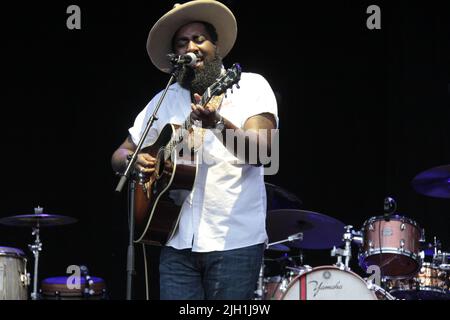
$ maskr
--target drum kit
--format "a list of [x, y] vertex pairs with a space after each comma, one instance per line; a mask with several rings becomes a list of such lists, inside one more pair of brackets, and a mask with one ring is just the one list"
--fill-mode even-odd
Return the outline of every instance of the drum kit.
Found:
[[[432, 243], [426, 242], [424, 230], [412, 219], [396, 213], [397, 206], [394, 199], [387, 197], [384, 202], [384, 214], [368, 218], [359, 230], [336, 219], [323, 214], [291, 207], [284, 209], [276, 208], [268, 211], [266, 223], [269, 240], [264, 261], [262, 264], [254, 300], [450, 300], [450, 253], [442, 250], [441, 242], [435, 237]], [[450, 165], [430, 169], [419, 174], [413, 179], [412, 184], [416, 191], [427, 196], [450, 199]], [[302, 253], [295, 256], [289, 255], [294, 249], [300, 252], [305, 249], [330, 249], [330, 257], [337, 259], [334, 264], [312, 267], [303, 263], [305, 259]], [[352, 249], [357, 249], [358, 253], [357, 263], [360, 269], [371, 276], [363, 278], [351, 269]], [[287, 194], [293, 200], [292, 194], [280, 191], [276, 193], [280, 198]], [[269, 258], [269, 253], [281, 252], [281, 257]], [[267, 273], [268, 265], [270, 270], [277, 270], [276, 275]], [[283, 201], [269, 199], [270, 203]]]
[[[59, 226], [76, 223], [78, 221], [74, 218], [60, 215], [49, 214], [43, 213], [43, 208], [38, 207], [34, 209], [34, 214], [17, 215], [3, 218], [0, 219], [0, 224], [7, 226], [31, 228], [34, 238], [34, 242], [28, 246], [34, 257], [34, 272], [32, 278], [27, 271], [27, 256], [23, 251], [17, 248], [7, 247], [0, 247], [0, 300], [26, 300], [30, 297], [32, 300], [49, 299], [89, 299], [105, 295], [105, 287], [102, 278], [90, 277], [85, 271], [80, 278], [80, 286], [73, 286], [69, 285], [71, 281], [70, 277], [57, 277], [44, 279], [41, 284], [41, 289], [38, 291], [39, 267], [39, 255], [43, 248], [43, 244], [40, 237], [42, 228]], [[33, 280], [33, 288], [31, 294], [28, 293], [31, 280]]]
[[[367, 218], [359, 231], [332, 217], [320, 213], [298, 209], [302, 203], [295, 195], [275, 185], [266, 184], [268, 202], [267, 229], [270, 242], [265, 252], [275, 252], [283, 254], [278, 258], [265, 258], [262, 264], [255, 294], [256, 300], [413, 300], [450, 300], [450, 252], [442, 250], [442, 243], [435, 237], [432, 243], [426, 242], [423, 229], [412, 219], [396, 213], [396, 202], [391, 198], [385, 198], [383, 215]], [[0, 219], [0, 225], [31, 228], [34, 242], [28, 246], [34, 257], [34, 268], [33, 279], [27, 271], [27, 255], [18, 248], [0, 246], [0, 300], [26, 300], [30, 296], [32, 300], [47, 299], [107, 299], [104, 279], [89, 276], [85, 266], [80, 279], [80, 286], [71, 286], [71, 277], [52, 277], [43, 280], [38, 291], [39, 253], [44, 249], [40, 236], [41, 228], [65, 225], [75, 223], [76, 219], [70, 217], [43, 213], [43, 208], [38, 207], [33, 214], [17, 215]], [[427, 196], [450, 199], [450, 165], [430, 169], [421, 173], [414, 178], [412, 184], [416, 191]], [[304, 263], [305, 258], [301, 250], [325, 250], [330, 250], [330, 256], [337, 259], [334, 264], [312, 267]], [[365, 279], [351, 269], [352, 249], [358, 247], [358, 263], [360, 268], [371, 276]], [[276, 264], [278, 272], [269, 276], [266, 272], [267, 264]], [[32, 279], [33, 283], [32, 293], [27, 292]], [[299, 251], [297, 255], [288, 255], [292, 251]]]

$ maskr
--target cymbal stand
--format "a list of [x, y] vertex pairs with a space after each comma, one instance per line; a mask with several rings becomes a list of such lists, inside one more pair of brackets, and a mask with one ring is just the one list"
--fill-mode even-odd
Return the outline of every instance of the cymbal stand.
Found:
[[433, 247], [434, 251], [433, 252], [433, 257], [438, 255], [438, 253], [440, 253], [441, 246], [441, 242], [438, 240], [436, 236], [434, 236]]
[[35, 237], [35, 239], [34, 244], [28, 245], [34, 256], [34, 264], [33, 285], [33, 291], [31, 295], [32, 300], [37, 300], [38, 298], [37, 288], [38, 278], [38, 269], [39, 257], [39, 253], [42, 249], [42, 243], [40, 240], [40, 235], [39, 222], [35, 228], [34, 226], [32, 233]]
[[267, 248], [270, 248], [270, 246], [287, 242], [291, 242], [297, 240], [303, 240], [303, 234], [303, 233], [301, 232], [288, 236], [288, 238], [275, 242], [267, 244]]

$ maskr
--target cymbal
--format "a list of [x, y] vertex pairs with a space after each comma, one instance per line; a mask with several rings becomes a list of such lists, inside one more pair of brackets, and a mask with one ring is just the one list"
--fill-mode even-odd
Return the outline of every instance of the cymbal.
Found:
[[265, 184], [267, 197], [267, 210], [283, 209], [288, 208], [296, 209], [301, 207], [302, 202], [297, 196], [290, 192], [276, 185], [272, 184], [266, 182]]
[[440, 198], [450, 198], [450, 165], [444, 165], [429, 169], [420, 173], [413, 178], [412, 183], [414, 188], [417, 192], [427, 196], [435, 197]]
[[276, 244], [268, 246], [266, 250], [269, 250], [281, 252], [289, 252], [290, 250], [291, 249], [287, 246], [283, 244]]
[[77, 222], [77, 219], [70, 217], [58, 215], [46, 214], [29, 214], [27, 215], [19, 215], [2, 218], [0, 220], [0, 224], [9, 226], [28, 227], [46, 227], [63, 225], [70, 224]]
[[270, 242], [275, 242], [283, 240], [294, 234], [301, 232], [303, 233], [303, 240], [295, 240], [291, 242], [285, 242], [284, 244], [290, 247], [306, 249], [329, 249], [333, 247], [342, 245], [342, 238], [345, 230], [342, 222], [336, 219], [323, 214], [310, 211], [287, 209], [282, 209], [278, 210], [273, 210], [268, 212], [266, 222], [266, 227]]

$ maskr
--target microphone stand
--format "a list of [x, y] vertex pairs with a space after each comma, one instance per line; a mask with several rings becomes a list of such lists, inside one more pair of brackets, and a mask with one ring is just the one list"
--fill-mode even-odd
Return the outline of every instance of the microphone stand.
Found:
[[[135, 151], [129, 159], [126, 169], [121, 176], [120, 180], [115, 190], [116, 192], [120, 193], [134, 170], [134, 166], [145, 139], [147, 137], [148, 133], [154, 122], [158, 120], [157, 113], [166, 95], [169, 88], [176, 78], [182, 64], [180, 63], [174, 65], [170, 78], [156, 106], [152, 115], [148, 121], [145, 129], [138, 143]], [[130, 199], [129, 204], [129, 240], [127, 252], [127, 277], [126, 296], [126, 300], [132, 300], [132, 281], [135, 273], [134, 256], [135, 258], [134, 249], [134, 208], [135, 180], [131, 179], [129, 187], [129, 195]]]

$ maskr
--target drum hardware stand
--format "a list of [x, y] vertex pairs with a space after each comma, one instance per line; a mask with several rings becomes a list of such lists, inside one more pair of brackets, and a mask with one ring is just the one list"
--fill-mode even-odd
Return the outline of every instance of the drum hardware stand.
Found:
[[441, 250], [441, 242], [436, 238], [438, 237], [434, 236], [433, 247], [434, 249], [433, 256], [437, 256], [441, 251], [440, 248]]
[[[294, 254], [293, 256], [288, 258], [288, 261], [292, 262], [294, 265], [295, 266], [303, 266], [304, 264], [304, 255], [302, 250], [300, 248], [298, 251], [298, 254]], [[285, 267], [288, 269], [291, 267]], [[297, 260], [297, 262], [295, 258], [299, 259]], [[291, 268], [292, 270], [296, 268]]]
[[[331, 255], [332, 257], [337, 256], [337, 261], [335, 265], [340, 269], [343, 270], [349, 271], [350, 269], [349, 263], [352, 255], [351, 248], [351, 244], [354, 239], [359, 237], [354, 237], [355, 232], [352, 231], [353, 226], [349, 225], [345, 227], [346, 231], [343, 236], [343, 240], [345, 243], [345, 249], [333, 247], [331, 251]], [[342, 261], [342, 257], [346, 257], [345, 258], [344, 264]]]
[[[32, 300], [38, 300], [37, 284], [38, 282], [38, 270], [39, 256], [39, 252], [42, 251], [42, 243], [40, 240], [40, 229], [39, 222], [37, 222], [36, 227], [33, 227], [32, 235], [36, 237], [35, 238], [34, 244], [28, 245], [29, 249], [33, 252], [34, 258], [34, 264], [33, 287], [33, 291], [31, 295]], [[35, 214], [42, 214], [43, 210], [43, 208], [42, 208], [38, 206], [38, 207], [33, 210], [35, 210]]]
[[433, 246], [434, 249], [432, 263], [437, 266], [439, 270], [444, 271], [446, 272], [450, 270], [450, 266], [449, 261], [450, 253], [441, 251], [442, 245], [441, 241], [438, 240], [437, 237], [434, 237]]

